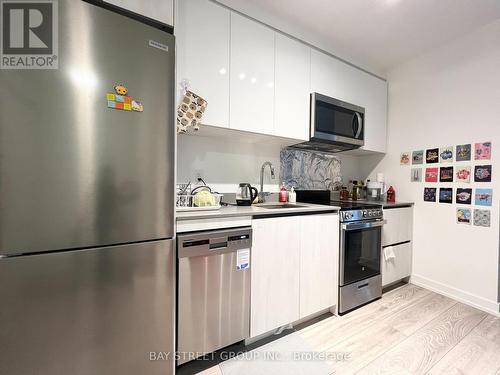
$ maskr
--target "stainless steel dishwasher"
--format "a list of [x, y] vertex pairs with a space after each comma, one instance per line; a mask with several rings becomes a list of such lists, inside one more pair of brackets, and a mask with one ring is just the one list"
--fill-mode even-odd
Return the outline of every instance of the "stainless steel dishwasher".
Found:
[[252, 229], [247, 227], [233, 229], [215, 230], [182, 234], [178, 235], [177, 241], [178, 247], [178, 349], [179, 354], [178, 365], [187, 362], [204, 353], [208, 353], [248, 338], [250, 333], [250, 262], [252, 239]]

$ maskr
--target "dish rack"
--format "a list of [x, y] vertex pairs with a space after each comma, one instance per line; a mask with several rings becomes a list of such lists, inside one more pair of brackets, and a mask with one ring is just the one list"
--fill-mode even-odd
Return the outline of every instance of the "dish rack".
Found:
[[196, 211], [213, 210], [217, 210], [221, 208], [221, 202], [223, 195], [216, 193], [210, 193], [214, 198], [214, 204], [211, 204], [211, 202], [201, 202], [195, 198], [197, 194], [184, 194], [176, 195], [176, 211]]

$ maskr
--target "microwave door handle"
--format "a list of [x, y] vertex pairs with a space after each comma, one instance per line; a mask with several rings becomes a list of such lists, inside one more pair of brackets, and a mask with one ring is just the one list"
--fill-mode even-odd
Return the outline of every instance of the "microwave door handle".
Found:
[[363, 129], [363, 121], [359, 113], [357, 112], [355, 112], [355, 115], [357, 119], [358, 124], [358, 128], [357, 132], [355, 136], [356, 139], [359, 139], [361, 133]]

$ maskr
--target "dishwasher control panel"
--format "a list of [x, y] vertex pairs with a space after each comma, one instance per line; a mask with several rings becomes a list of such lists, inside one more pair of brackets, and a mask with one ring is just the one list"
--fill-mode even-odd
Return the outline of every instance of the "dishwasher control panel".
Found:
[[220, 230], [215, 230], [183, 234], [178, 235], [177, 239], [178, 243], [178, 258], [206, 255], [213, 252], [228, 252], [243, 249], [251, 248], [252, 242], [252, 230], [249, 226], [248, 227], [240, 228]]

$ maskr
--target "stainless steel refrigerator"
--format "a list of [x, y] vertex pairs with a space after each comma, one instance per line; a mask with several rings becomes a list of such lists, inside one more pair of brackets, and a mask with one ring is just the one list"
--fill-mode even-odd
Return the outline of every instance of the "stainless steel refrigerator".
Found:
[[59, 0], [56, 4], [58, 11], [58, 69], [0, 70], [0, 374], [17, 375], [32, 374], [43, 375], [172, 374], [174, 368], [171, 353], [174, 349], [174, 163], [174, 39], [171, 34], [152, 26], [86, 2], [74, 0]]

